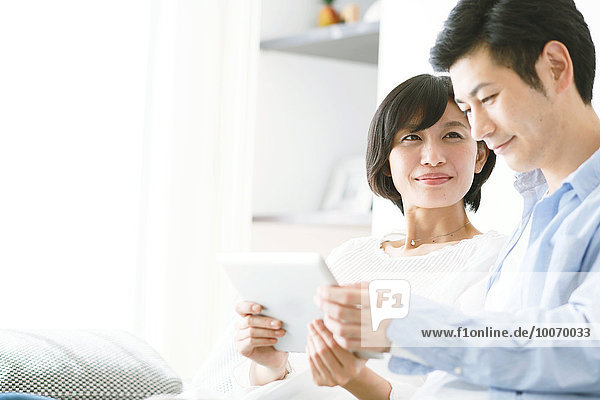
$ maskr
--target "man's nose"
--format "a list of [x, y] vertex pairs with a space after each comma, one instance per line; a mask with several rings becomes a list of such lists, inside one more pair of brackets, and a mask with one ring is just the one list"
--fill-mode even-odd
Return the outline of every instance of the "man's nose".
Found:
[[471, 126], [471, 136], [477, 141], [484, 140], [484, 138], [493, 132], [495, 127], [492, 121], [486, 111], [480, 108], [477, 110], [472, 110], [469, 118], [469, 122]]

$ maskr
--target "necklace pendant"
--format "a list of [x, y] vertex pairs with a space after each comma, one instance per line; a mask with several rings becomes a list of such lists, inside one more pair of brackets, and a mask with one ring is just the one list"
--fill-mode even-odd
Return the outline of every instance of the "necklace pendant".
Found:
[[412, 246], [415, 246], [415, 240], [411, 240], [411, 242], [410, 242]]

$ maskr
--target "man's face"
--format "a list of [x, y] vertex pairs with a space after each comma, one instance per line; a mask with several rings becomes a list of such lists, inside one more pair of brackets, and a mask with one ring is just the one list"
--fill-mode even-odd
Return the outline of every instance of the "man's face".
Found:
[[526, 84], [511, 68], [494, 63], [486, 47], [482, 47], [459, 59], [450, 69], [457, 105], [467, 114], [471, 127], [471, 134], [475, 140], [484, 140], [488, 147], [498, 155], [502, 155], [509, 166], [515, 171], [526, 171], [546, 166], [553, 158], [560, 143], [557, 136], [561, 133], [552, 104], [552, 98]]

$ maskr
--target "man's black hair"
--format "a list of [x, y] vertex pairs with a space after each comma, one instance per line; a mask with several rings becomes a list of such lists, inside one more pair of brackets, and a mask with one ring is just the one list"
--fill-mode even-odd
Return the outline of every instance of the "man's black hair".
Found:
[[575, 84], [584, 104], [591, 104], [596, 62], [595, 50], [588, 26], [572, 0], [460, 0], [451, 12], [430, 53], [430, 63], [436, 71], [448, 71], [453, 64], [474, 50], [485, 46], [496, 63], [512, 68], [525, 83], [544, 93], [541, 82], [535, 70], [535, 65], [546, 43], [553, 40], [563, 43], [568, 50], [573, 64]]

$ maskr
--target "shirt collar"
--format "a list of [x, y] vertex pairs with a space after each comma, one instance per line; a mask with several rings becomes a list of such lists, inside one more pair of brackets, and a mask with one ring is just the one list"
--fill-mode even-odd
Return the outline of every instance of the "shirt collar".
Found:
[[600, 150], [598, 150], [583, 163], [563, 181], [563, 185], [570, 184], [576, 194], [582, 201], [593, 191], [597, 188], [600, 183]]
[[[570, 185], [581, 200], [585, 199], [588, 195], [600, 185], [600, 150], [598, 150], [583, 163], [563, 181], [561, 186], [566, 184]], [[523, 194], [528, 191], [539, 188], [541, 185], [548, 186], [545, 177], [540, 169], [536, 169], [531, 171], [515, 173], [515, 179], [514, 186], [519, 193]]]
[[514, 186], [517, 191], [522, 194], [526, 192], [537, 188], [541, 185], [546, 185], [546, 180], [541, 170], [539, 169], [529, 171], [525, 172], [519, 172], [515, 173], [515, 177]]

